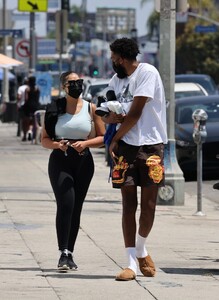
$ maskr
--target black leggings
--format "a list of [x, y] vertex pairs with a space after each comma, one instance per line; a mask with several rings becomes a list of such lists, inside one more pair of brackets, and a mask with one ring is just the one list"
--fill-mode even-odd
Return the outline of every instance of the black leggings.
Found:
[[94, 164], [92, 155], [87, 148], [85, 152], [85, 155], [81, 156], [74, 149], [69, 147], [67, 151], [68, 155], [65, 156], [64, 152], [58, 149], [52, 151], [49, 160], [48, 169], [50, 181], [55, 195], [57, 205], [56, 222], [56, 227], [59, 250], [64, 251], [62, 250], [67, 249], [72, 252], [73, 252], [80, 224], [80, 219], [82, 207], [91, 181], [94, 173]]

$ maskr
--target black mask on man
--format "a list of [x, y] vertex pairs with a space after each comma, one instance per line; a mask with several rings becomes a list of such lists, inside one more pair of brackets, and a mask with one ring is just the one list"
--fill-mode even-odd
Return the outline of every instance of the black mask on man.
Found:
[[127, 75], [126, 71], [124, 67], [120, 65], [116, 65], [114, 61], [112, 64], [114, 70], [117, 74], [118, 78], [122, 79], [127, 77]]
[[69, 85], [68, 90], [68, 95], [76, 99], [78, 99], [81, 94], [83, 90], [83, 80], [79, 79], [80, 80], [74, 80], [68, 81]]

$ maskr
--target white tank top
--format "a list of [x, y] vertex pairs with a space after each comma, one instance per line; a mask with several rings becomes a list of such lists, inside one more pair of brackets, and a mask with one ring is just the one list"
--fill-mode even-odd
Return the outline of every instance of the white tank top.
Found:
[[73, 115], [68, 113], [64, 113], [64, 114], [58, 116], [58, 119], [55, 127], [55, 131], [56, 139], [60, 139], [65, 138], [65, 139], [82, 140], [86, 140], [91, 130], [91, 118], [88, 105], [90, 105], [87, 101], [83, 100], [83, 104], [81, 109], [79, 113]]

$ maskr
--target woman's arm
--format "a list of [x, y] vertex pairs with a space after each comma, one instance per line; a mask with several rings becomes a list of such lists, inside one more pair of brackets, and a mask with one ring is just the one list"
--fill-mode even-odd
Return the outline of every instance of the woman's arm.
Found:
[[41, 143], [44, 148], [51, 149], [59, 149], [63, 151], [66, 151], [68, 147], [68, 145], [63, 142], [65, 141], [53, 141], [48, 135], [45, 129], [45, 126], [43, 125], [41, 136]]

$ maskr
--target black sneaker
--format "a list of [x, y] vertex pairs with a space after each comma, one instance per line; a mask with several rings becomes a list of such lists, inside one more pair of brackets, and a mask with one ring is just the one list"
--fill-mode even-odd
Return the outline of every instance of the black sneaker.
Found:
[[58, 270], [62, 271], [66, 271], [69, 270], [68, 257], [69, 256], [65, 253], [62, 253], [59, 260], [58, 265]]
[[32, 132], [30, 131], [28, 131], [28, 141], [31, 141], [32, 139]]
[[78, 267], [73, 260], [73, 258], [71, 254], [69, 252], [68, 257], [68, 264], [69, 268], [73, 270], [77, 270], [78, 268]]
[[219, 190], [219, 182], [218, 182], [213, 185], [213, 189], [215, 189]]

